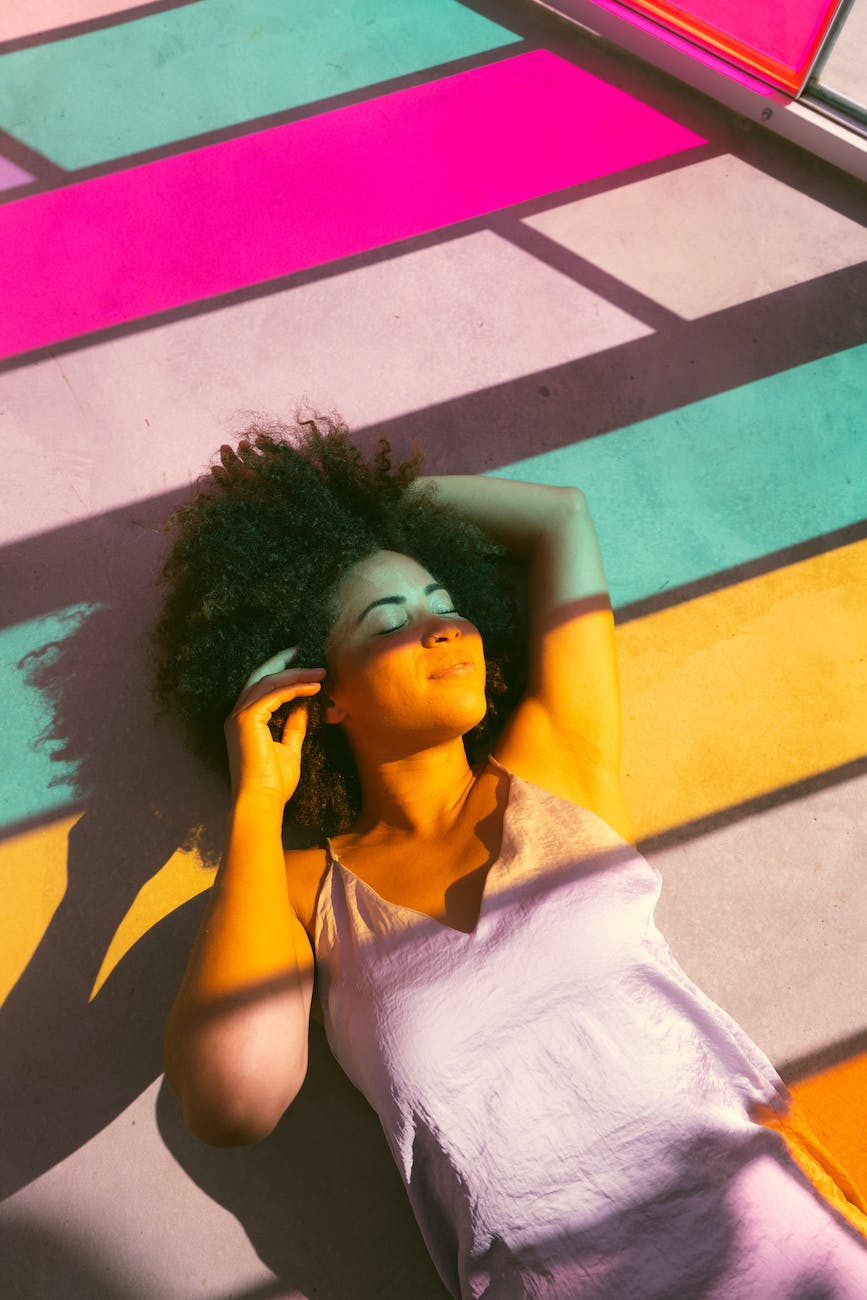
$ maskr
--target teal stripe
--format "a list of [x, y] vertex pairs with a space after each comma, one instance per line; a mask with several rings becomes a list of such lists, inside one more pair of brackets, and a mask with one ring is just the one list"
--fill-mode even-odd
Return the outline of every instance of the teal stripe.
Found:
[[867, 516], [867, 346], [859, 346], [590, 440], [493, 470], [496, 477], [581, 487], [587, 497], [600, 538], [613, 605], [620, 606], [696, 580], [853, 523]]
[[324, 5], [300, 0], [202, 0], [176, 9], [60, 41], [7, 54], [0, 59], [0, 122], [7, 131], [68, 170], [83, 167], [299, 106], [517, 42], [522, 38], [454, 0], [334, 0]]
[[[867, 344], [797, 368], [584, 442], [494, 470], [493, 476], [546, 483], [578, 485], [586, 492], [600, 536], [613, 602], [620, 606], [707, 576], [859, 520], [867, 514], [867, 443], [863, 414], [867, 404]], [[34, 671], [45, 660], [37, 655], [19, 667], [22, 658], [74, 633], [92, 606], [77, 605], [0, 632], [0, 675], [4, 684], [4, 726], [0, 734], [0, 821], [7, 825], [79, 803], [73, 763], [55, 760], [61, 742], [50, 737], [52, 702], [34, 685]]]
[[51, 701], [35, 684], [36, 676], [50, 669], [53, 645], [73, 635], [93, 606], [82, 604], [4, 629], [0, 634], [0, 679], [3, 683], [4, 724], [0, 732], [0, 823], [6, 826], [47, 813], [54, 813], [80, 801], [75, 781], [76, 765], [58, 757], [63, 741], [52, 734], [53, 711]]

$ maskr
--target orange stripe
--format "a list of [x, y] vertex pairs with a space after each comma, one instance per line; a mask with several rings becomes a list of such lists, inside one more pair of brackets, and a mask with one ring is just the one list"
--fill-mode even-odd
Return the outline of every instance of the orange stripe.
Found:
[[[867, 1239], [867, 1200], [861, 1188], [867, 1184], [867, 1156], [863, 1139], [864, 1099], [867, 1094], [867, 1054], [791, 1088], [794, 1104], [790, 1114], [783, 1119], [774, 1118], [762, 1119], [764, 1126], [780, 1132], [793, 1159], [824, 1198]], [[828, 1149], [814, 1128], [813, 1124], [846, 1162], [847, 1168]], [[857, 1124], [859, 1136], [856, 1147], [846, 1140], [854, 1135]]]

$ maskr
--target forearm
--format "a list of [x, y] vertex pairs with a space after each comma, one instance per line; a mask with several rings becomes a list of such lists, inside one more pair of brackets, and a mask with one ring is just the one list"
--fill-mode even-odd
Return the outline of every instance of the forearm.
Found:
[[206, 1140], [228, 1143], [254, 1140], [268, 1130], [293, 1098], [306, 1072], [307, 1029], [312, 978], [312, 958], [308, 940], [288, 898], [281, 838], [282, 811], [273, 800], [249, 799], [236, 802], [232, 811], [226, 853], [180, 989], [168, 1019], [165, 1038], [166, 1075], [182, 1102], [189, 1126]]
[[432, 486], [438, 500], [452, 507], [494, 539], [518, 554], [530, 555], [541, 540], [562, 526], [564, 518], [574, 511], [576, 504], [584, 504], [583, 494], [576, 488], [537, 484], [479, 475], [423, 476], [414, 482], [420, 490]]

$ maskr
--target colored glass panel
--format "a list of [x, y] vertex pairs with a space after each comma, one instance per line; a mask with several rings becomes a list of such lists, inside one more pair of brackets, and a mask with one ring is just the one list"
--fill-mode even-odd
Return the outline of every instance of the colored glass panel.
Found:
[[519, 41], [518, 36], [454, 0], [383, 0], [373, 8], [356, 0], [335, 0], [324, 7], [293, 0], [209, 0], [5, 55], [0, 61], [0, 126], [66, 169], [79, 168], [286, 110]]
[[625, 0], [627, 7], [640, 11], [772, 83], [794, 93], [800, 89], [839, 4], [839, 0], [763, 0], [759, 5], [752, 0], [688, 0], [676, 5], [667, 0]]
[[709, 50], [701, 50], [694, 42], [672, 30], [663, 29], [657, 19], [650, 19], [634, 10], [626, 10], [618, 0], [592, 0], [598, 7], [616, 15], [619, 20], [629, 22], [631, 26], [648, 33], [663, 44], [688, 55], [696, 61], [737, 83], [745, 86], [754, 94], [769, 96], [775, 93], [766, 83], [734, 66]]

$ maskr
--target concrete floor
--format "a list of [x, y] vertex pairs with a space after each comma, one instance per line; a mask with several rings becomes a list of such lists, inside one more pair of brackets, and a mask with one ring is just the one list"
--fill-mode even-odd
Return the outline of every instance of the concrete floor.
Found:
[[[143, 649], [166, 514], [220, 445], [256, 412], [289, 417], [298, 403], [339, 411], [365, 444], [384, 431], [401, 451], [421, 436], [430, 473], [483, 472], [584, 487], [599, 528], [617, 618], [626, 733], [623, 779], [644, 847], [665, 878], [657, 920], [683, 967], [772, 1058], [829, 1148], [867, 1186], [865, 1049], [867, 629], [867, 195], [849, 179], [525, 3], [464, 5], [451, 0], [313, 6], [195, 4], [144, 7], [49, 0], [9, 6], [0, 29], [0, 257], [4, 260], [0, 405], [6, 499], [2, 523], [4, 730], [0, 740], [0, 937], [3, 1200], [0, 1210], [0, 1295], [138, 1300], [240, 1297], [345, 1300], [442, 1296], [373, 1116], [336, 1067], [314, 1025], [308, 1084], [274, 1136], [255, 1150], [214, 1152], [187, 1136], [160, 1078], [159, 1034], [212, 876], [184, 846], [197, 816], [218, 839], [223, 795], [151, 713]], [[57, 41], [32, 35], [73, 22]]]

